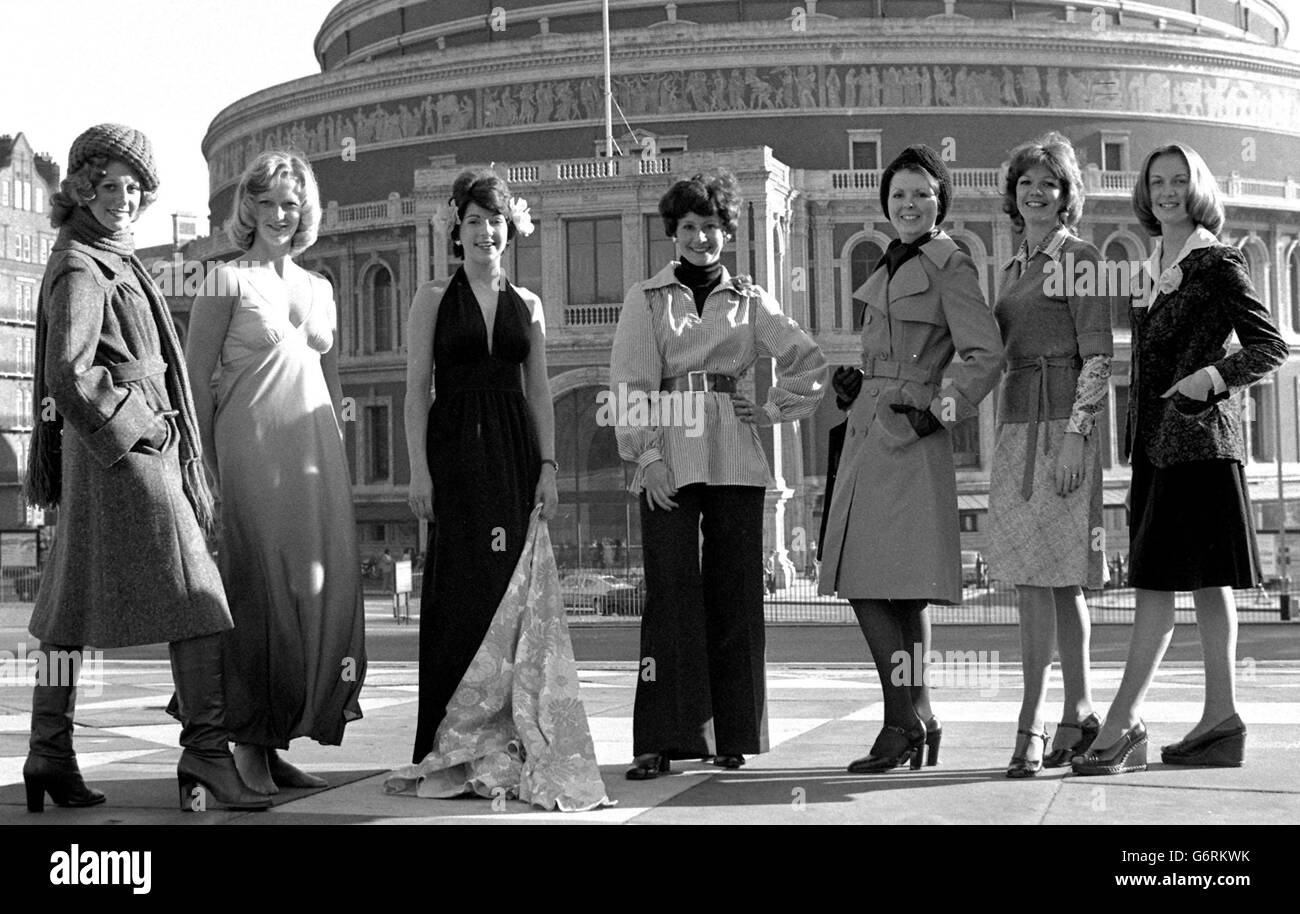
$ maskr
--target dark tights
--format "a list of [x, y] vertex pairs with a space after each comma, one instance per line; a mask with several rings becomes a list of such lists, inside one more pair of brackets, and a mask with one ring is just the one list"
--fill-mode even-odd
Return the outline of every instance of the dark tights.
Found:
[[882, 687], [885, 723], [912, 730], [928, 721], [932, 715], [929, 690], [926, 680], [928, 665], [926, 659], [931, 647], [931, 631], [927, 603], [922, 600], [871, 600], [851, 601], [872, 656]]

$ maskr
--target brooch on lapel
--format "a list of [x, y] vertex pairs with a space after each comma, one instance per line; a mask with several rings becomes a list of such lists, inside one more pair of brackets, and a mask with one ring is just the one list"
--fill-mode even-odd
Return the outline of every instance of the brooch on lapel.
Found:
[[1183, 273], [1179, 264], [1175, 264], [1160, 274], [1157, 285], [1157, 292], [1160, 294], [1171, 294], [1179, 289], [1183, 278]]

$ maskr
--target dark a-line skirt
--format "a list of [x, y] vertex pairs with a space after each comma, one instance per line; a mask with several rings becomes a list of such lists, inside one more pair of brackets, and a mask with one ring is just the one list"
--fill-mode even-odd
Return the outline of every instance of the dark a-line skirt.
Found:
[[1129, 583], [1136, 588], [1164, 591], [1188, 591], [1210, 587], [1250, 588], [1256, 586], [1262, 576], [1244, 467], [1232, 458], [1191, 461], [1162, 468], [1153, 466], [1140, 446], [1132, 454], [1132, 501], [1130, 525]]

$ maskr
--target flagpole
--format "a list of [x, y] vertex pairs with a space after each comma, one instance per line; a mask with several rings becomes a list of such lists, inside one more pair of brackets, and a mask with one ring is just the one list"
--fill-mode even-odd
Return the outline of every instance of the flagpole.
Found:
[[603, 42], [605, 86], [605, 154], [607, 159], [613, 159], [612, 106], [611, 60], [610, 41], [609, 0], [603, 0]]

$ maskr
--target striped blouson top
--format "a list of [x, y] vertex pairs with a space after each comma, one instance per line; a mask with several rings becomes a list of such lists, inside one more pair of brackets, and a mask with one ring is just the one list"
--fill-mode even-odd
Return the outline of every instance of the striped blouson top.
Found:
[[[775, 423], [811, 416], [828, 387], [828, 364], [818, 345], [782, 309], [770, 294], [744, 277], [731, 277], [726, 270], [698, 314], [691, 290], [674, 277], [675, 261], [651, 278], [633, 285], [626, 295], [615, 334], [611, 360], [611, 393], [615, 403], [626, 401], [630, 394], [658, 395], [663, 380], [701, 371], [743, 379], [759, 356], [774, 358], [777, 378], [761, 407]], [[769, 486], [774, 482], [755, 425], [737, 420], [728, 392], [677, 392], [670, 396], [693, 400], [683, 411], [665, 408], [645, 422], [631, 410], [614, 410], [619, 456], [637, 466], [628, 490], [637, 495], [642, 489], [645, 468], [660, 458], [668, 464], [676, 487], [692, 484]]]

